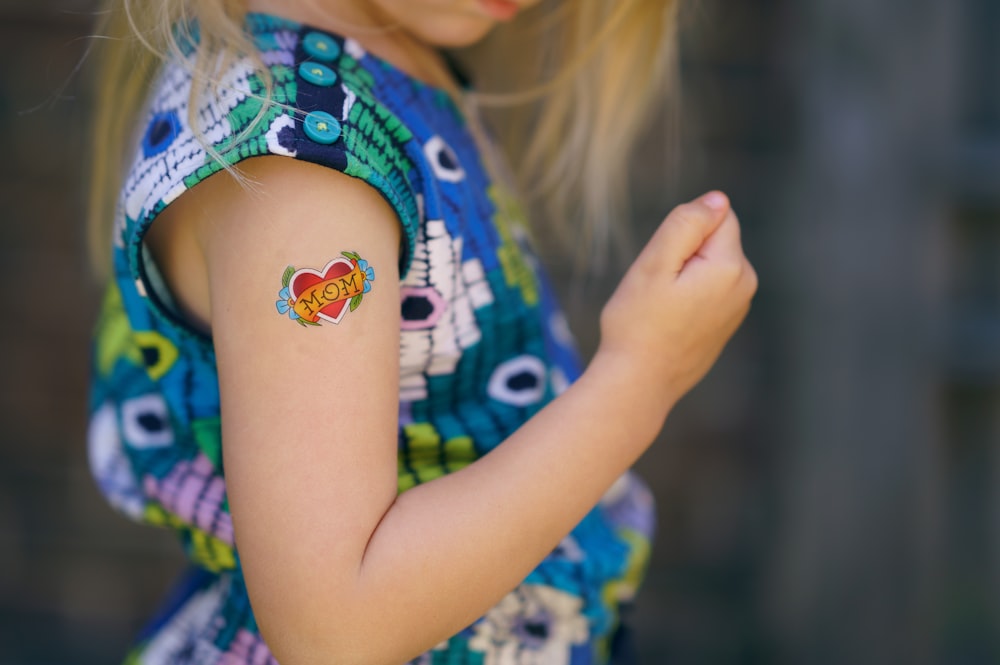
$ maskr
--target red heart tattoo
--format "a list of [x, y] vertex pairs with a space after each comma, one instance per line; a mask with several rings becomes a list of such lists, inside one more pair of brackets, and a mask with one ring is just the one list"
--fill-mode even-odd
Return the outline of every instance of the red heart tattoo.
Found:
[[308, 308], [310, 295], [314, 304], [309, 310], [315, 317], [336, 324], [343, 318], [347, 311], [349, 299], [336, 299], [329, 303], [319, 297], [312, 288], [325, 283], [331, 284], [333, 289], [340, 291], [336, 278], [342, 278], [355, 271], [355, 264], [348, 259], [339, 257], [332, 260], [320, 271], [304, 268], [297, 271], [292, 275], [289, 281], [289, 288], [292, 299], [298, 301], [303, 294], [307, 294], [306, 307]]

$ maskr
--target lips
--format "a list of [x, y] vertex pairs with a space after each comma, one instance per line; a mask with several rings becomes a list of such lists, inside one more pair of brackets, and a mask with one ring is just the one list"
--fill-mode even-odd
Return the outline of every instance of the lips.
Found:
[[502, 21], [507, 21], [511, 20], [517, 15], [520, 10], [520, 5], [516, 2], [512, 0], [479, 0], [479, 4], [484, 11], [493, 18]]

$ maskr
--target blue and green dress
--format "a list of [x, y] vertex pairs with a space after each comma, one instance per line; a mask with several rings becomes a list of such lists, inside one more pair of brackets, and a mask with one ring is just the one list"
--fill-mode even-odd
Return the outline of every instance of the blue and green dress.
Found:
[[[579, 363], [567, 325], [527, 243], [520, 209], [489, 176], [464, 116], [447, 95], [365, 52], [357, 42], [269, 15], [251, 14], [245, 24], [272, 79], [274, 102], [256, 124], [265, 87], [249, 59], [237, 60], [225, 72], [216, 94], [196, 108], [197, 133], [189, 122], [190, 62], [167, 62], [157, 78], [121, 196], [113, 236], [113, 271], [95, 333], [89, 450], [93, 474], [111, 504], [132, 519], [176, 530], [193, 569], [137, 641], [128, 663], [261, 665], [275, 662], [257, 629], [234, 543], [221, 451], [219, 382], [213, 343], [180, 317], [142, 241], [158, 214], [189, 189], [224, 168], [205, 146], [230, 165], [263, 154], [317, 163], [363, 180], [380, 193], [396, 213], [402, 228], [398, 487], [400, 492], [467, 466], [499, 444], [579, 376]], [[546, 559], [485, 616], [411, 663], [422, 665], [590, 665], [609, 661], [622, 605], [633, 598], [648, 557], [654, 510], [648, 490], [627, 473]], [[279, 285], [260, 306], [274, 309]]]

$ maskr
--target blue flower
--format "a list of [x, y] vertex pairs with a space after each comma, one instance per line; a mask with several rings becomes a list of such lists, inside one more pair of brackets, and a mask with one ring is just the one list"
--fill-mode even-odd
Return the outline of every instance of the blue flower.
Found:
[[361, 258], [358, 262], [358, 267], [364, 274], [364, 288], [363, 293], [367, 293], [371, 290], [371, 286], [370, 282], [375, 279], [374, 269], [370, 267], [368, 262]]
[[276, 301], [276, 307], [279, 314], [288, 314], [291, 320], [295, 320], [301, 317], [296, 313], [292, 307], [292, 304], [289, 287], [285, 287], [278, 293], [279, 300]]

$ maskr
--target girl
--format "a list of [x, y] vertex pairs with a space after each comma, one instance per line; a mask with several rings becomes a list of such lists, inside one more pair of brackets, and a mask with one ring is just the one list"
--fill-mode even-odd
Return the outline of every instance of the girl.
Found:
[[[440, 49], [477, 43], [499, 22], [530, 38], [493, 61], [524, 89], [540, 99], [531, 140], [512, 135], [526, 161], [521, 173], [569, 216], [598, 222], [580, 233], [599, 246], [624, 175], [625, 153], [661, 80], [663, 56], [673, 44], [672, 0], [594, 0], [538, 4], [535, 0], [120, 0], [109, 7], [109, 33], [134, 36], [144, 47], [115, 40], [104, 58], [95, 147], [93, 225], [111, 251], [112, 274], [96, 334], [90, 449], [95, 475], [111, 503], [135, 519], [176, 529], [197, 572], [188, 576], [129, 656], [135, 663], [425, 664], [585, 664], [610, 662], [621, 650], [618, 609], [633, 596], [647, 558], [652, 517], [648, 491], [626, 470], [653, 440], [676, 401], [705, 374], [746, 313], [757, 280], [741, 249], [738, 223], [724, 195], [714, 191], [671, 212], [602, 310], [600, 350], [580, 372], [565, 323], [526, 243], [521, 215], [475, 115]], [[543, 38], [557, 50], [528, 81], [519, 60]], [[532, 16], [548, 26], [548, 34], [524, 32]]]

